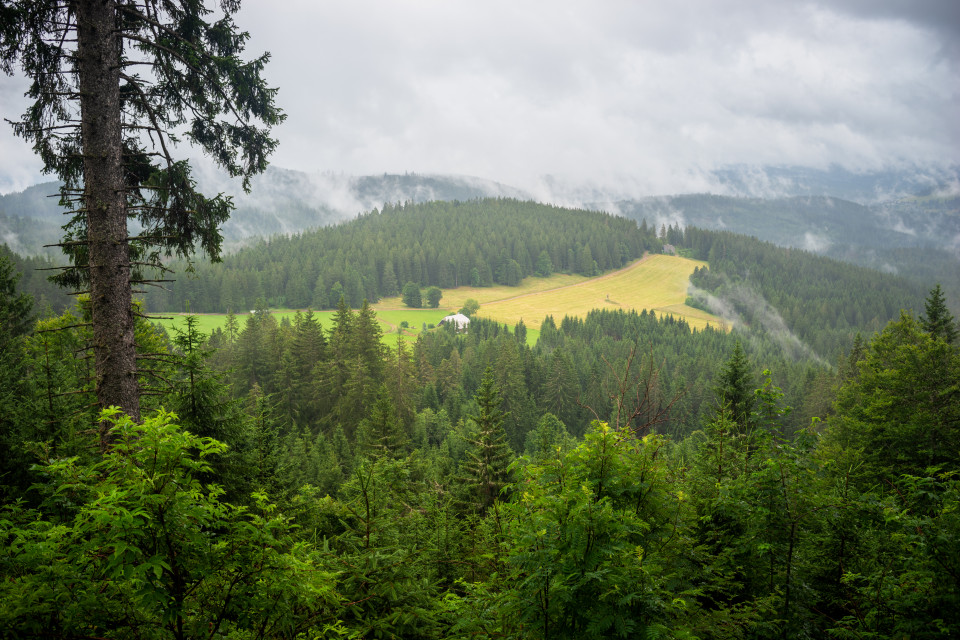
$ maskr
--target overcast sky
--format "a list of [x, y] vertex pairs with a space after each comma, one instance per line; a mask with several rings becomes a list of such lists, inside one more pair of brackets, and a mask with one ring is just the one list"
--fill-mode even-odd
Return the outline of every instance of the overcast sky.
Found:
[[[369, 174], [388, 172], [454, 173], [491, 179], [534, 191], [544, 176], [649, 194], [705, 190], [703, 172], [724, 164], [829, 166], [833, 162], [854, 170], [960, 163], [960, 3], [955, 0], [854, 0], [823, 2], [673, 0], [669, 2], [517, 1], [405, 1], [247, 0], [236, 21], [251, 34], [250, 55], [267, 50], [274, 56], [265, 73], [289, 119], [275, 132], [281, 143], [272, 161], [278, 166], [306, 171]], [[40, 180], [40, 163], [6, 125], [0, 133], [0, 193], [20, 189]], [[14, 120], [25, 108], [23, 79], [0, 76], [0, 116]]]

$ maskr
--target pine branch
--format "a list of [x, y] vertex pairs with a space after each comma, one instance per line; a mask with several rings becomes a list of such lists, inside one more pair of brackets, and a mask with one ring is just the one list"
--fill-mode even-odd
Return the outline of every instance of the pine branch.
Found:
[[73, 328], [82, 327], [87, 327], [92, 326], [92, 323], [79, 323], [75, 324], [69, 325], [50, 329], [42, 329], [37, 331], [37, 333], [42, 333], [60, 331]]
[[71, 266], [60, 267], [40, 268], [36, 268], [35, 271], [47, 271], [60, 270], [83, 269], [88, 269], [90, 265], [75, 265]]
[[[71, 241], [59, 243], [49, 244], [43, 245], [44, 248], [49, 247], [59, 247], [78, 246], [87, 245], [91, 243], [87, 240], [80, 241]], [[72, 268], [71, 266], [67, 268]]]

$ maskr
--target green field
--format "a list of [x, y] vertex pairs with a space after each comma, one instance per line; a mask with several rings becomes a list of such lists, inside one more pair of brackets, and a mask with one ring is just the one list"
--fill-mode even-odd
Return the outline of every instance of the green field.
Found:
[[[401, 309], [397, 310], [377, 310], [377, 317], [384, 335], [384, 344], [395, 346], [400, 325], [405, 319], [409, 325], [402, 333], [408, 342], [415, 341], [417, 336], [422, 330], [424, 324], [435, 324], [450, 312], [440, 309]], [[172, 334], [174, 328], [184, 328], [186, 315], [194, 315], [198, 320], [198, 327], [201, 332], [207, 334], [218, 328], [222, 329], [226, 322], [227, 314], [194, 314], [182, 313], [172, 314], [163, 312], [155, 314], [162, 317], [155, 321]], [[315, 317], [324, 329], [331, 329], [335, 310], [313, 311]], [[271, 309], [270, 313], [279, 323], [286, 319], [292, 322], [297, 311], [288, 309]], [[235, 314], [242, 331], [250, 314]]]
[[[217, 328], [223, 328], [226, 322], [227, 314], [200, 314], [159, 312], [153, 315], [163, 316], [154, 322], [162, 325], [171, 334], [174, 327], [181, 328], [185, 327], [185, 316], [194, 315], [198, 321], [198, 329], [203, 333], [208, 334]], [[334, 311], [315, 311], [314, 315], [319, 321], [323, 327], [328, 329], [331, 325], [331, 317]], [[292, 321], [296, 310], [271, 310], [270, 312], [279, 322], [286, 318]], [[241, 331], [251, 314], [247, 313], [235, 314]]]
[[[440, 309], [412, 309], [404, 307], [398, 298], [386, 298], [373, 306], [384, 334], [384, 343], [394, 347], [399, 336], [398, 329], [404, 320], [409, 324], [402, 334], [408, 342], [414, 341], [425, 325], [436, 325], [444, 316], [457, 311], [470, 297], [481, 303], [478, 316], [513, 326], [522, 319], [527, 327], [527, 344], [534, 345], [539, 336], [539, 328], [545, 316], [552, 315], [558, 323], [566, 315], [584, 317], [591, 310], [597, 308], [636, 310], [647, 309], [684, 318], [693, 328], [724, 327], [722, 320], [708, 313], [685, 305], [688, 280], [694, 268], [707, 263], [684, 258], [662, 255], [653, 255], [637, 261], [620, 270], [594, 278], [565, 274], [556, 274], [547, 278], [527, 277], [519, 287], [462, 287], [444, 291]], [[216, 328], [222, 328], [226, 321], [226, 314], [195, 314], [199, 321], [199, 330], [208, 334]], [[157, 321], [168, 330], [183, 326], [185, 314], [160, 314], [169, 318]], [[315, 311], [314, 315], [325, 329], [331, 328], [334, 311]], [[279, 309], [270, 311], [278, 321], [292, 320], [296, 310]], [[249, 314], [235, 314], [242, 330]]]
[[402, 322], [407, 320], [409, 327], [404, 332], [419, 333], [424, 325], [437, 324], [440, 320], [452, 312], [444, 309], [377, 309], [377, 305], [373, 305], [379, 321], [386, 326], [385, 331], [396, 332]]

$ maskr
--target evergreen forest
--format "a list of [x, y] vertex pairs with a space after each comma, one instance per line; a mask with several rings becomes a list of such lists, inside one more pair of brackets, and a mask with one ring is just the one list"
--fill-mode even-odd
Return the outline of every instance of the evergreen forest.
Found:
[[[960, 337], [940, 286], [925, 293], [902, 279], [734, 234], [673, 227], [659, 231], [606, 215], [559, 209], [561, 223], [535, 224], [541, 205], [493, 200], [385, 208], [334, 228], [268, 241], [198, 270], [190, 305], [202, 305], [202, 286], [219, 287], [231, 273], [292, 274], [311, 260], [323, 281], [350, 282], [343, 269], [353, 266], [363, 294], [382, 292], [383, 274], [441, 286], [476, 269], [499, 283], [514, 262], [521, 277], [537, 277], [536, 257], [548, 246], [551, 269], [599, 273], [667, 241], [710, 266], [693, 274], [692, 302], [733, 306], [742, 321], [731, 331], [697, 330], [667, 314], [597, 310], [584, 317], [547, 317], [532, 348], [522, 324], [511, 327], [475, 316], [465, 333], [443, 326], [389, 349], [367, 300], [352, 306], [344, 287], [330, 328], [323, 329], [309, 308], [280, 323], [263, 308], [205, 336], [193, 316], [170, 334], [152, 323], [141, 301], [136, 321], [142, 420], [95, 404], [88, 297], [56, 298], [32, 270], [48, 263], [5, 252], [0, 258], [2, 483], [0, 630], [7, 637], [480, 638], [765, 638], [954, 637], [960, 630]], [[433, 237], [419, 234], [432, 216], [444, 222]], [[437, 250], [452, 238], [469, 238], [448, 255]], [[108, 446], [98, 446], [102, 424], [108, 424]], [[411, 227], [386, 225], [393, 215]]]

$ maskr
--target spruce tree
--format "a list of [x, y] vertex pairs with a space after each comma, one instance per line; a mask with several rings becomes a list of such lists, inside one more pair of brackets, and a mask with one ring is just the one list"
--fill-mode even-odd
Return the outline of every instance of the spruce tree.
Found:
[[382, 275], [381, 296], [390, 297], [397, 295], [399, 289], [399, 285], [395, 273], [392, 262], [389, 261], [384, 264]]
[[864, 353], [859, 376], [844, 381], [837, 394], [836, 417], [830, 419], [830, 437], [838, 446], [862, 449], [866, 472], [881, 482], [893, 481], [903, 474], [921, 475], [934, 466], [952, 470], [958, 469], [957, 452], [960, 447], [960, 357], [954, 348], [927, 332], [916, 319], [902, 311], [900, 319], [891, 323], [871, 340]]
[[405, 457], [410, 446], [410, 440], [398, 416], [388, 390], [385, 385], [381, 385], [368, 417], [362, 421], [358, 427], [357, 443], [362, 452], [374, 458], [386, 457], [395, 459]]
[[718, 405], [718, 416], [722, 413], [735, 423], [739, 432], [744, 435], [752, 430], [753, 424], [752, 413], [754, 402], [754, 384], [749, 362], [738, 339], [730, 359], [725, 363], [718, 376], [715, 389]]
[[[171, 394], [164, 399], [166, 407], [176, 413], [182, 426], [198, 436], [214, 438], [232, 447], [237, 445], [243, 430], [243, 420], [239, 404], [229, 396], [229, 387], [225, 383], [225, 375], [212, 370], [208, 362], [213, 352], [208, 345], [205, 334], [199, 331], [197, 315], [187, 315], [185, 319], [184, 329], [174, 326], [172, 344], [174, 348], [173, 361], [175, 368], [172, 374]], [[236, 463], [235, 454], [231, 449], [212, 464], [218, 474], [224, 473], [224, 466]], [[216, 480], [222, 484], [228, 483], [226, 477], [220, 477]]]
[[[405, 429], [409, 429], [415, 419], [417, 410], [416, 399], [418, 392], [415, 368], [412, 356], [406, 346], [405, 342], [401, 337], [398, 341], [395, 357], [391, 358], [386, 370], [385, 377], [390, 391], [391, 401], [396, 410], [400, 423]], [[434, 389], [433, 385], [428, 383], [425, 388]], [[436, 396], [434, 391], [434, 404], [436, 404]]]
[[356, 321], [354, 325], [354, 341], [353, 352], [359, 355], [370, 375], [379, 383], [383, 378], [385, 366], [386, 349], [382, 342], [382, 330], [373, 309], [369, 305], [368, 301], [364, 299], [361, 308], [355, 317]]
[[4, 345], [6, 341], [27, 333], [32, 322], [31, 312], [33, 307], [32, 297], [18, 291], [17, 284], [21, 276], [15, 270], [11, 261], [4, 256], [0, 254], [0, 345]]
[[476, 426], [476, 430], [468, 440], [469, 447], [461, 467], [461, 471], [467, 494], [467, 503], [481, 513], [485, 512], [499, 496], [501, 491], [510, 481], [510, 473], [508, 469], [513, 453], [506, 441], [506, 434], [502, 425], [507, 415], [501, 409], [500, 389], [495, 387], [492, 369], [488, 366], [474, 398], [478, 406], [478, 412], [467, 416]]
[[322, 402], [315, 392], [315, 381], [314, 370], [325, 358], [327, 344], [322, 327], [310, 309], [304, 314], [295, 314], [293, 337], [288, 342], [284, 356], [292, 361], [293, 379], [290, 388], [280, 390], [286, 395], [290, 395], [297, 409], [297, 416], [301, 425], [314, 427], [320, 417]]
[[935, 337], [944, 339], [947, 343], [951, 344], [958, 338], [958, 330], [953, 317], [947, 308], [944, 295], [938, 282], [925, 301], [925, 315], [920, 321], [922, 326], [925, 331]]
[[288, 477], [290, 461], [285, 459], [281, 439], [283, 435], [271, 408], [271, 397], [264, 395], [259, 385], [254, 385], [247, 397], [247, 406], [248, 422], [246, 428], [246, 440], [244, 452], [247, 473], [245, 479], [248, 483], [250, 491], [263, 491], [274, 499], [285, 498], [290, 489], [284, 480]]
[[553, 274], [553, 265], [549, 254], [545, 249], [540, 252], [537, 260], [536, 269], [536, 275], [540, 277], [547, 277]]

